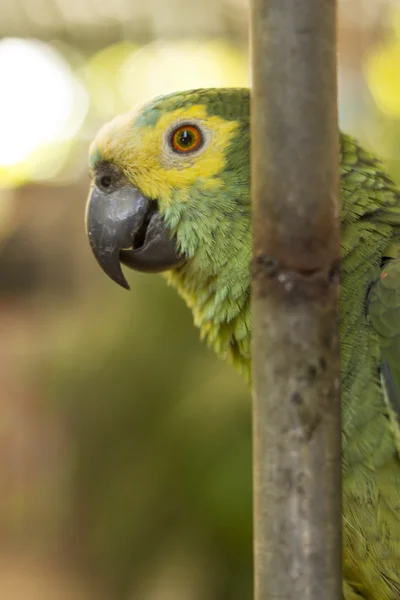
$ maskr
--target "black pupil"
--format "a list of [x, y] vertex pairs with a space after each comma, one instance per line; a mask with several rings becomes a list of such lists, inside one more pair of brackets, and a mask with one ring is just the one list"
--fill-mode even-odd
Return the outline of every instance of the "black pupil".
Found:
[[102, 187], [106, 188], [110, 187], [111, 183], [112, 183], [112, 179], [110, 176], [106, 175], [102, 177], [100, 181]]
[[194, 142], [194, 133], [187, 129], [185, 129], [180, 132], [178, 137], [179, 143], [181, 146], [186, 147], [191, 146]]

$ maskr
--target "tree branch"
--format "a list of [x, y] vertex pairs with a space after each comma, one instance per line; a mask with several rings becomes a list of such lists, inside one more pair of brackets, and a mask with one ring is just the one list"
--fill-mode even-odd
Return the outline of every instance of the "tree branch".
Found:
[[252, 50], [253, 72], [252, 123], [252, 175], [254, 248], [252, 269], [253, 367], [255, 583], [255, 600], [338, 600], [342, 598], [340, 416], [338, 336], [338, 273], [340, 256], [338, 209], [339, 192], [336, 63], [336, 0], [252, 0]]

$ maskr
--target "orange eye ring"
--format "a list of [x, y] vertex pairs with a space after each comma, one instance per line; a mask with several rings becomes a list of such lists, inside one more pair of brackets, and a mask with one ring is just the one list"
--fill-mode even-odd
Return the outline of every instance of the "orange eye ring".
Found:
[[181, 125], [171, 133], [171, 144], [174, 151], [178, 153], [189, 153], [199, 149], [203, 143], [203, 137], [201, 131], [196, 126], [190, 125]]

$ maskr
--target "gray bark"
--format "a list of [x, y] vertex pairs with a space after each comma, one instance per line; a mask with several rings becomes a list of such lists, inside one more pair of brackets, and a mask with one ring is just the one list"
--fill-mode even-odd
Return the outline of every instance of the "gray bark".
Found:
[[340, 257], [338, 207], [339, 186], [336, 63], [336, 0], [252, 0], [252, 51], [253, 73], [252, 122], [252, 188], [254, 207], [253, 223], [254, 239], [252, 274], [253, 347], [254, 508], [255, 560], [255, 600], [338, 600], [342, 598], [340, 416], [338, 330], [338, 273]]

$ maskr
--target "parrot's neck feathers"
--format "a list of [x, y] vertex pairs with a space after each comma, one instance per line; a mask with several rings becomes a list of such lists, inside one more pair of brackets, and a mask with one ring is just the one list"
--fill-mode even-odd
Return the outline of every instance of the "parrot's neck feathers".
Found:
[[224, 265], [219, 265], [213, 275], [199, 267], [197, 257], [190, 260], [181, 268], [169, 272], [165, 275], [169, 283], [175, 287], [191, 309], [193, 314], [195, 325], [200, 328], [201, 335], [221, 358], [228, 358], [249, 380], [250, 372], [250, 346], [251, 332], [249, 264], [251, 249], [250, 243], [243, 246], [245, 257], [234, 253]]
[[249, 267], [252, 251], [249, 169], [244, 160], [242, 165], [235, 172], [235, 177], [222, 181], [223, 194], [216, 193], [214, 189], [206, 190], [202, 189], [200, 209], [198, 196], [183, 202], [177, 199], [165, 213], [166, 220], [172, 232], [176, 234], [180, 249], [189, 258], [183, 266], [166, 273], [167, 280], [175, 287], [191, 309], [193, 314], [195, 323], [200, 329], [201, 335], [220, 357], [230, 359], [247, 377], [250, 370], [250, 341], [251, 337], [250, 298], [250, 278]]

